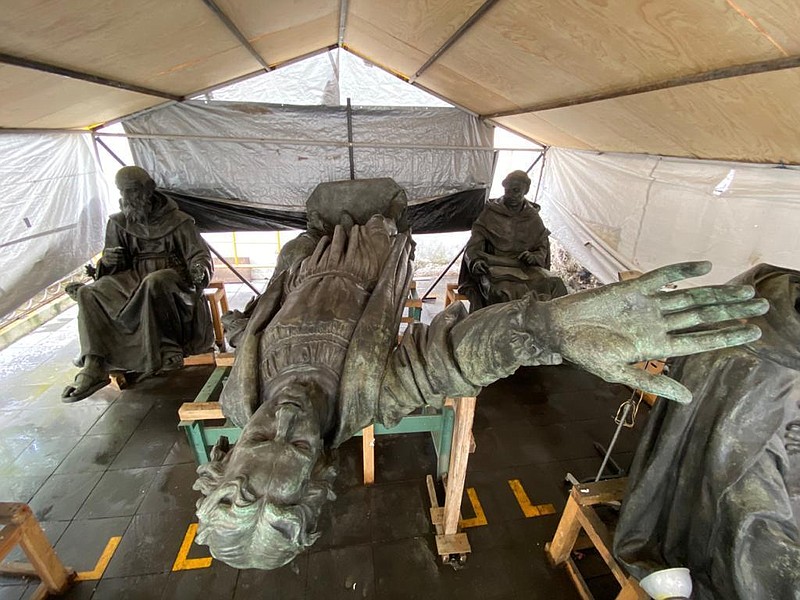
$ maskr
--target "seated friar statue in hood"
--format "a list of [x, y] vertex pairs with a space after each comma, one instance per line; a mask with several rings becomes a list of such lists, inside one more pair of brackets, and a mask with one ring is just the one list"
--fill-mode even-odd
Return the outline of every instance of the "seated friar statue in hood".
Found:
[[563, 281], [549, 271], [551, 259], [549, 232], [539, 215], [540, 205], [525, 200], [525, 196], [530, 189], [531, 181], [526, 172], [517, 170], [508, 174], [503, 183], [505, 194], [500, 198], [489, 201], [473, 224], [470, 238], [465, 248], [459, 275], [458, 290], [468, 298], [471, 312], [490, 305], [517, 299], [531, 292], [535, 292], [540, 300], [550, 300], [567, 294], [567, 289]]
[[86, 285], [70, 284], [66, 291], [79, 305], [78, 323], [81, 351], [79, 363], [82, 367], [72, 383], [63, 390], [63, 402], [74, 402], [85, 398], [110, 383], [109, 371], [113, 369], [150, 374], [182, 368], [184, 356], [210, 351], [214, 338], [210, 312], [202, 293], [210, 279], [213, 269], [210, 252], [190, 216], [180, 211], [174, 201], [156, 190], [155, 182], [143, 168], [132, 166], [119, 169], [115, 181], [121, 195], [120, 212], [110, 216], [106, 228], [104, 249], [94, 274], [95, 281]]
[[[556, 364], [566, 359], [609, 381], [625, 383], [684, 402], [691, 398], [690, 392], [672, 380], [636, 369], [632, 363], [655, 357], [692, 353], [753, 341], [760, 335], [757, 327], [744, 324], [721, 326], [699, 334], [670, 334], [690, 326], [746, 318], [766, 311], [766, 301], [752, 300], [753, 288], [742, 286], [661, 292], [666, 284], [709, 272], [710, 263], [685, 263], [661, 268], [637, 279], [541, 303], [534, 294], [468, 314], [461, 303], [453, 303], [428, 324], [412, 323], [398, 346], [397, 334], [411, 276], [413, 243], [405, 221], [405, 193], [391, 180], [324, 183], [311, 197], [328, 199], [313, 207], [332, 228], [309, 252], [298, 252], [294, 263], [273, 278], [253, 311], [237, 350], [236, 360], [221, 397], [224, 414], [243, 430], [232, 449], [224, 438], [212, 451], [212, 461], [198, 468], [197, 542], [208, 545], [214, 557], [234, 567], [272, 569], [286, 564], [318, 538], [317, 521], [325, 501], [333, 499], [329, 452], [373, 422], [391, 427], [416, 408], [427, 405], [441, 408], [446, 396], [473, 396], [489, 383], [513, 373], [520, 365]], [[336, 204], [346, 207], [337, 214], [324, 213]]]
[[671, 567], [689, 567], [694, 583], [695, 600], [800, 600], [800, 271], [761, 264], [736, 277], [731, 284], [755, 286], [756, 295], [770, 302], [769, 313], [750, 320], [762, 330], [761, 338], [747, 344], [680, 359], [674, 366], [673, 377], [695, 393], [692, 404], [681, 405], [662, 399], [655, 404], [636, 453], [614, 541], [614, 552], [640, 579], [655, 570]]

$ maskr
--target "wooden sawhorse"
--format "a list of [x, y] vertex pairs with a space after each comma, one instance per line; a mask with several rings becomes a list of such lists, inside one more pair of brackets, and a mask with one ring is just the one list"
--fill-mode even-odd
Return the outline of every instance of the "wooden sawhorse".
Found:
[[445, 304], [445, 308], [450, 304], [456, 301], [469, 301], [468, 297], [458, 292], [458, 283], [450, 283], [446, 285]]
[[203, 294], [207, 301], [211, 312], [213, 326], [215, 334], [215, 343], [221, 352], [225, 352], [226, 349], [224, 337], [224, 332], [221, 318], [229, 309], [224, 283], [220, 282], [211, 282], [205, 290]]
[[[217, 368], [213, 372], [193, 402], [184, 403], [179, 409], [180, 427], [185, 431], [191, 448], [198, 464], [206, 464], [210, 459], [210, 451], [223, 435], [227, 437], [230, 443], [236, 443], [242, 430], [226, 419], [217, 400], [230, 370], [230, 360], [219, 359]], [[440, 479], [449, 469], [455, 412], [452, 405], [446, 405], [441, 412], [433, 414], [424, 412], [408, 415], [395, 428], [386, 428], [380, 425], [372, 426], [357, 434], [364, 436], [363, 446], [364, 452], [364, 483], [369, 484], [374, 482], [374, 435], [431, 432], [438, 458], [437, 475]]]
[[63, 566], [28, 505], [20, 503], [0, 503], [0, 525], [4, 526], [0, 532], [0, 561], [12, 550], [15, 545], [19, 544], [30, 562], [26, 563], [15, 562], [9, 563], [0, 563], [0, 573], [11, 575], [30, 577], [37, 577], [42, 581], [31, 597], [36, 600], [47, 598], [50, 594], [59, 595], [68, 590], [75, 575], [75, 571]]
[[573, 486], [553, 540], [545, 545], [545, 551], [553, 566], [564, 564], [582, 600], [595, 600], [571, 556], [581, 530], [585, 531], [591, 543], [595, 547], [622, 589], [615, 600], [649, 600], [649, 596], [640, 588], [636, 579], [626, 574], [612, 555], [612, 536], [594, 509], [594, 505], [609, 502], [618, 502], [622, 500], [627, 482], [626, 477]]

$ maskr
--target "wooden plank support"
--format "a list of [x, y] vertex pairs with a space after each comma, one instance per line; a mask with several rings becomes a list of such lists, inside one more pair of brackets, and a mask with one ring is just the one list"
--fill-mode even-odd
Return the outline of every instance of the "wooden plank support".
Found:
[[[15, 503], [0, 503], [0, 523], [5, 525], [0, 533], [0, 560], [18, 543], [30, 562], [30, 567], [43, 582], [33, 596], [43, 598], [50, 594], [62, 594], [67, 590], [75, 574], [73, 570], [67, 570], [58, 558], [53, 548], [27, 504]], [[7, 573], [13, 572], [15, 568], [20, 571], [20, 563], [11, 563], [4, 566]], [[22, 567], [27, 571], [27, 566], [22, 562]]]
[[617, 502], [622, 499], [627, 483], [626, 479], [620, 478], [586, 484], [575, 485], [572, 489], [557, 529], [551, 542], [545, 544], [545, 553], [553, 566], [564, 564], [582, 600], [593, 600], [593, 597], [571, 556], [576, 547], [580, 535], [583, 531], [591, 542], [590, 546], [595, 548], [621, 587], [617, 600], [647, 600], [647, 595], [642, 592], [635, 579], [627, 575], [612, 554], [612, 535], [594, 510], [593, 506], [602, 503]]
[[591, 506], [596, 504], [621, 501], [627, 486], [627, 478], [616, 478], [612, 479], [573, 486], [570, 494], [580, 506]]
[[374, 483], [375, 479], [375, 459], [374, 455], [375, 437], [374, 424], [363, 429], [362, 445], [363, 465], [363, 479], [364, 485], [370, 485]]
[[569, 558], [576, 541], [581, 530], [581, 525], [577, 518], [577, 514], [579, 506], [575, 499], [570, 496], [567, 501], [564, 511], [552, 541], [545, 544], [545, 552], [550, 561], [553, 566], [564, 564]]
[[230, 352], [223, 352], [218, 354], [216, 358], [216, 362], [218, 367], [232, 367], [234, 363], [235, 354]]
[[225, 419], [220, 402], [195, 402], [184, 402], [179, 409], [178, 414], [181, 420], [185, 421], [212, 420]]
[[461, 397], [455, 403], [455, 423], [451, 453], [451, 460], [446, 489], [444, 535], [456, 534], [460, 517], [460, 506], [464, 488], [469, 453], [470, 437], [474, 416], [476, 397]]
[[21, 535], [21, 530], [19, 525], [15, 524], [8, 524], [0, 532], [0, 558], [1, 558], [8, 554], [19, 542]]
[[212, 352], [189, 356], [184, 358], [184, 366], [214, 365], [216, 364], [215, 354]]
[[568, 557], [565, 564], [567, 572], [574, 584], [576, 589], [582, 600], [594, 600], [594, 597], [572, 558]]
[[121, 391], [125, 389], [129, 386], [129, 382], [127, 380], [126, 375], [124, 371], [111, 371], [109, 375], [111, 380], [112, 387], [118, 391]]
[[11, 562], [0, 563], [0, 573], [6, 575], [31, 578], [34, 577], [38, 577], [36, 571], [32, 564], [24, 562], [14, 561], [9, 561]]
[[650, 600], [650, 596], [640, 587], [636, 579], [632, 577], [629, 577], [615, 600]]

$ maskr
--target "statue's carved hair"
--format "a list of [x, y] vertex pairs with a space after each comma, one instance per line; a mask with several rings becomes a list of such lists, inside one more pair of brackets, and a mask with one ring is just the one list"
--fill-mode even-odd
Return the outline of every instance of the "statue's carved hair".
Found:
[[[264, 498], [248, 497], [245, 480], [227, 483], [236, 493], [236, 500], [226, 509], [220, 509], [214, 496], [222, 484], [229, 453], [228, 439], [223, 437], [212, 449], [210, 462], [197, 468], [198, 478], [193, 487], [204, 495], [197, 503], [198, 527], [197, 542], [209, 545], [212, 556], [236, 568], [276, 569], [284, 565], [317, 540], [320, 534], [316, 530], [317, 521], [325, 501], [336, 499], [331, 486], [336, 474], [323, 452], [315, 465], [310, 478], [305, 484], [301, 499], [294, 505], [277, 505]], [[223, 521], [228, 527], [218, 527]]]

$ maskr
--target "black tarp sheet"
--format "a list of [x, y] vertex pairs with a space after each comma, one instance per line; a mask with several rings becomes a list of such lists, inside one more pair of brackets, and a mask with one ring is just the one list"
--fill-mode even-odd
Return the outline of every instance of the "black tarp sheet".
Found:
[[[228, 199], [200, 197], [168, 190], [159, 189], [163, 193], [176, 201], [180, 209], [193, 217], [200, 231], [205, 233], [237, 231], [265, 231], [305, 229], [306, 223], [305, 212], [274, 210], [257, 204]], [[409, 220], [412, 231], [417, 234], [453, 232], [470, 230], [472, 224], [483, 208], [486, 196], [486, 188], [478, 188], [445, 195], [409, 206]]]

